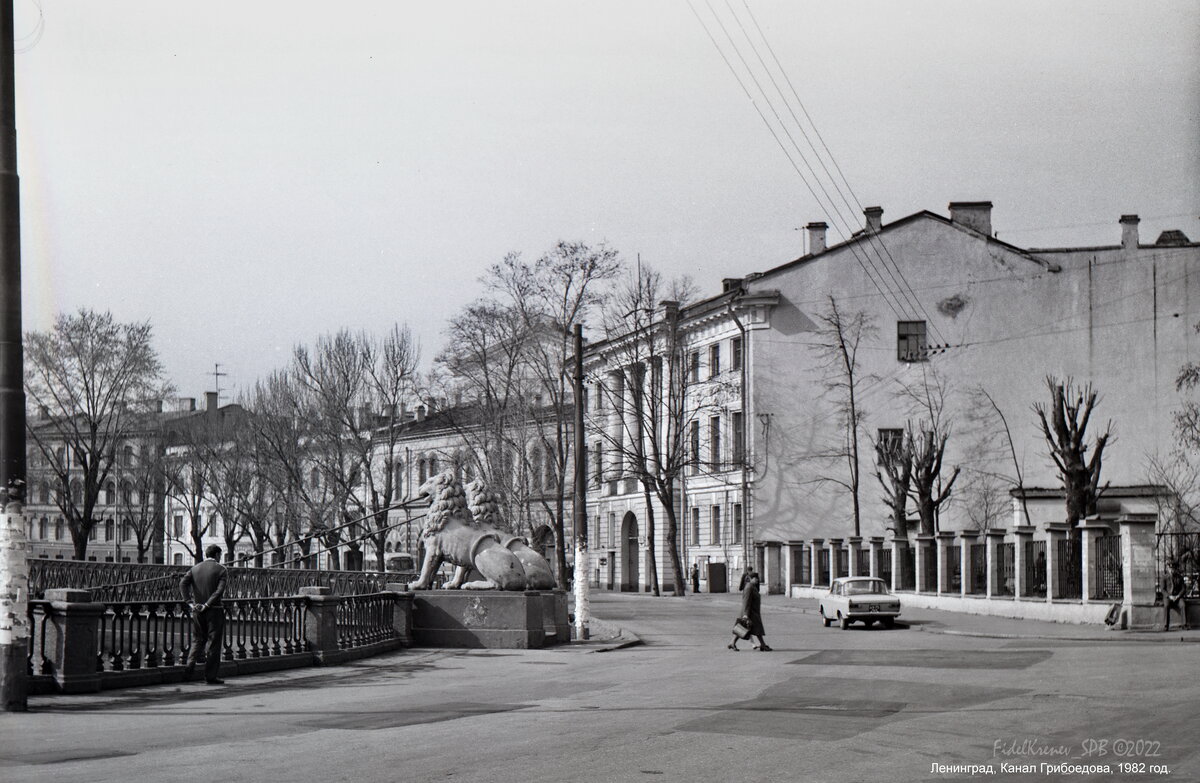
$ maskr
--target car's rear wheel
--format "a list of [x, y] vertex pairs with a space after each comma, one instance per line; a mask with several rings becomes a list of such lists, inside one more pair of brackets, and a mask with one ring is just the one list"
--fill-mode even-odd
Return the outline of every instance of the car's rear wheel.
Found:
[[840, 611], [838, 613], [838, 617], [841, 629], [845, 630], [849, 628], [850, 622], [849, 618], [842, 615]]
[[895, 624], [894, 618], [883, 618], [882, 622], [886, 628], [893, 628]]

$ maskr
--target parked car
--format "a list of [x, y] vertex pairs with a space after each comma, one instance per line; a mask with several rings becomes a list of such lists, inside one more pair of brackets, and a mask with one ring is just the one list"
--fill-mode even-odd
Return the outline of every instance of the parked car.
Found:
[[846, 629], [852, 621], [861, 621], [868, 627], [876, 620], [891, 628], [900, 612], [900, 599], [891, 593], [886, 583], [880, 578], [860, 576], [838, 578], [833, 581], [829, 592], [819, 600], [819, 612], [826, 628], [836, 619], [842, 629]]

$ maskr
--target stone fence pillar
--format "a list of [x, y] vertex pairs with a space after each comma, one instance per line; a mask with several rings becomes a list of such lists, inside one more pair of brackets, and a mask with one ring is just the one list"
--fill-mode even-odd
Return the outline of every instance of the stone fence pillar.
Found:
[[44, 629], [44, 643], [38, 639], [39, 649], [34, 649], [48, 665], [61, 693], [78, 693], [99, 692], [102, 678], [96, 668], [99, 655], [99, 627], [105, 608], [104, 604], [91, 602], [91, 592], [86, 590], [60, 588], [45, 590], [45, 603], [35, 606], [35, 627]]
[[1065, 540], [1070, 531], [1069, 526], [1064, 523], [1051, 523], [1046, 525], [1047, 536], [1046, 547], [1046, 561], [1048, 598], [1054, 599], [1062, 596], [1064, 587], [1061, 577], [1061, 565], [1059, 561], [1059, 542]]
[[936, 534], [937, 548], [936, 552], [937, 558], [937, 593], [942, 594], [955, 594], [952, 585], [952, 579], [953, 569], [956, 564], [950, 562], [950, 549], [955, 539], [955, 533], [947, 531], [941, 531]]
[[869, 575], [878, 578], [880, 575], [879, 563], [880, 555], [884, 541], [883, 536], [874, 536], [869, 539]]
[[1118, 518], [1121, 541], [1123, 592], [1123, 608], [1128, 626], [1146, 628], [1161, 624], [1161, 609], [1153, 605], [1157, 588], [1154, 556], [1155, 548], [1155, 533], [1157, 518], [1155, 514], [1128, 514]]
[[862, 538], [857, 536], [848, 538], [848, 548], [847, 553], [848, 559], [848, 576], [861, 576], [865, 574], [859, 573], [860, 569], [858, 554], [862, 544]]
[[963, 530], [958, 533], [960, 544], [960, 564], [963, 594], [973, 594], [976, 576], [974, 562], [972, 556], [972, 546], [976, 544], [978, 536], [978, 530]]
[[1033, 530], [1032, 526], [1024, 525], [1013, 529], [1014, 539], [1014, 593], [1017, 598], [1028, 597], [1031, 586], [1027, 578], [1030, 565], [1026, 563], [1026, 545], [1032, 541]]
[[893, 536], [891, 543], [892, 557], [892, 582], [891, 589], [894, 591], [899, 590], [905, 582], [904, 577], [905, 562], [904, 553], [907, 549], [909, 544], [907, 537]]
[[998, 596], [1002, 593], [1001, 586], [1002, 574], [1000, 568], [999, 548], [1006, 534], [1005, 530], [988, 529], [985, 533], [986, 548], [987, 588], [986, 595], [990, 598]]
[[820, 576], [819, 569], [820, 559], [819, 552], [824, 551], [824, 540], [820, 538], [813, 538], [810, 543], [810, 583], [814, 588], [820, 586]]
[[831, 585], [834, 579], [838, 578], [840, 571], [840, 563], [845, 551], [843, 546], [844, 540], [840, 538], [830, 538], [827, 543], [829, 554], [829, 580], [827, 584]]

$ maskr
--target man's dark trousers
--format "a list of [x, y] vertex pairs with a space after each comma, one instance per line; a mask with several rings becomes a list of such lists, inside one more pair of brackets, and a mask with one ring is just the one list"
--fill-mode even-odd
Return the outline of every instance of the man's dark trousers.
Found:
[[225, 612], [223, 607], [218, 605], [203, 611], [193, 613], [192, 619], [193, 633], [192, 644], [185, 672], [186, 678], [191, 679], [201, 651], [205, 651], [204, 677], [206, 681], [211, 682], [219, 678], [219, 670], [223, 645], [223, 630], [225, 622]]

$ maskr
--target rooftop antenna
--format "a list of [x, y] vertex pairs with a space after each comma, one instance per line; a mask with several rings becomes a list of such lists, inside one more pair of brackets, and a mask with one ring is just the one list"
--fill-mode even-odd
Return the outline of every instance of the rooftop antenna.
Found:
[[214, 377], [214, 385], [218, 403], [219, 403], [221, 396], [221, 391], [220, 378], [228, 375], [228, 373], [222, 372], [220, 370], [221, 365], [218, 363], [214, 363], [214, 370], [212, 374]]

